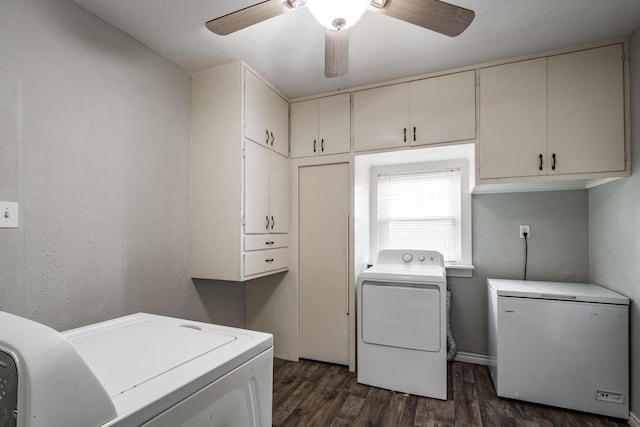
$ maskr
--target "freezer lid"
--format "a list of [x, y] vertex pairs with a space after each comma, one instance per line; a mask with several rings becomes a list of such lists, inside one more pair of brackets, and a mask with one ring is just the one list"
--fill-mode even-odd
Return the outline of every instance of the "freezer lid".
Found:
[[88, 333], [69, 339], [99, 379], [107, 392], [112, 398], [207, 353], [233, 342], [236, 338], [231, 335], [204, 330], [195, 329], [187, 325], [159, 323], [147, 318], [129, 323], [106, 324], [101, 328], [97, 328]]
[[497, 297], [512, 297], [569, 301], [629, 305], [629, 300], [627, 297], [605, 288], [594, 284], [576, 283], [532, 281], [497, 279], [487, 279], [487, 285], [496, 292]]

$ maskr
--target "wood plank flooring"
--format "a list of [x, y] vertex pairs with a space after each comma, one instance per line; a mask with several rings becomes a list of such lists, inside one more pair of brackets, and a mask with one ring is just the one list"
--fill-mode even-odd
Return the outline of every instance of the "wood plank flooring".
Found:
[[546, 427], [583, 426], [587, 427], [608, 426], [629, 426], [625, 421], [497, 397], [486, 366], [458, 362], [448, 363], [448, 400], [429, 399], [357, 384], [356, 375], [343, 366], [306, 360], [295, 363], [274, 358], [273, 426], [500, 426], [541, 426]]

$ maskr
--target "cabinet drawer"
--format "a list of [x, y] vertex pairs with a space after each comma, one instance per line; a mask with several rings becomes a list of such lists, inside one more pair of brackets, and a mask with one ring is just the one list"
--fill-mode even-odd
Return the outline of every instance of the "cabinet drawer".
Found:
[[244, 251], [252, 251], [270, 249], [288, 247], [288, 234], [262, 234], [260, 235], [246, 235], [244, 238]]
[[288, 266], [288, 248], [280, 248], [278, 249], [274, 249], [258, 251], [246, 252], [244, 256], [245, 257], [244, 272], [244, 276], [250, 276], [265, 272], [287, 268]]

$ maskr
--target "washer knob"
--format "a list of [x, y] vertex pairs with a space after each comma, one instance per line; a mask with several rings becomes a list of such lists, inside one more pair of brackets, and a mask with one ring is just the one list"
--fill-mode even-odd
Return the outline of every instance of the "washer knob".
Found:
[[423, 255], [419, 255], [418, 260], [422, 262], [425, 261], [425, 256]]
[[405, 262], [409, 262], [413, 259], [412, 255], [407, 253], [403, 255], [403, 261]]

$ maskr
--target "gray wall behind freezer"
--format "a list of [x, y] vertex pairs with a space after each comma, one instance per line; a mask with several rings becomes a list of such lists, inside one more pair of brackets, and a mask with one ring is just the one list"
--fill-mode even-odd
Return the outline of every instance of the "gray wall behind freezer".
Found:
[[527, 280], [588, 282], [589, 267], [588, 262], [588, 199], [586, 190], [513, 193], [506, 194], [472, 195], [473, 257], [474, 270], [472, 278], [448, 277], [448, 283], [452, 291], [451, 328], [458, 345], [458, 351], [483, 355], [487, 355], [487, 321], [486, 278], [523, 279], [524, 269], [524, 240], [519, 238], [519, 225], [530, 224], [531, 237], [528, 241], [528, 257]]

